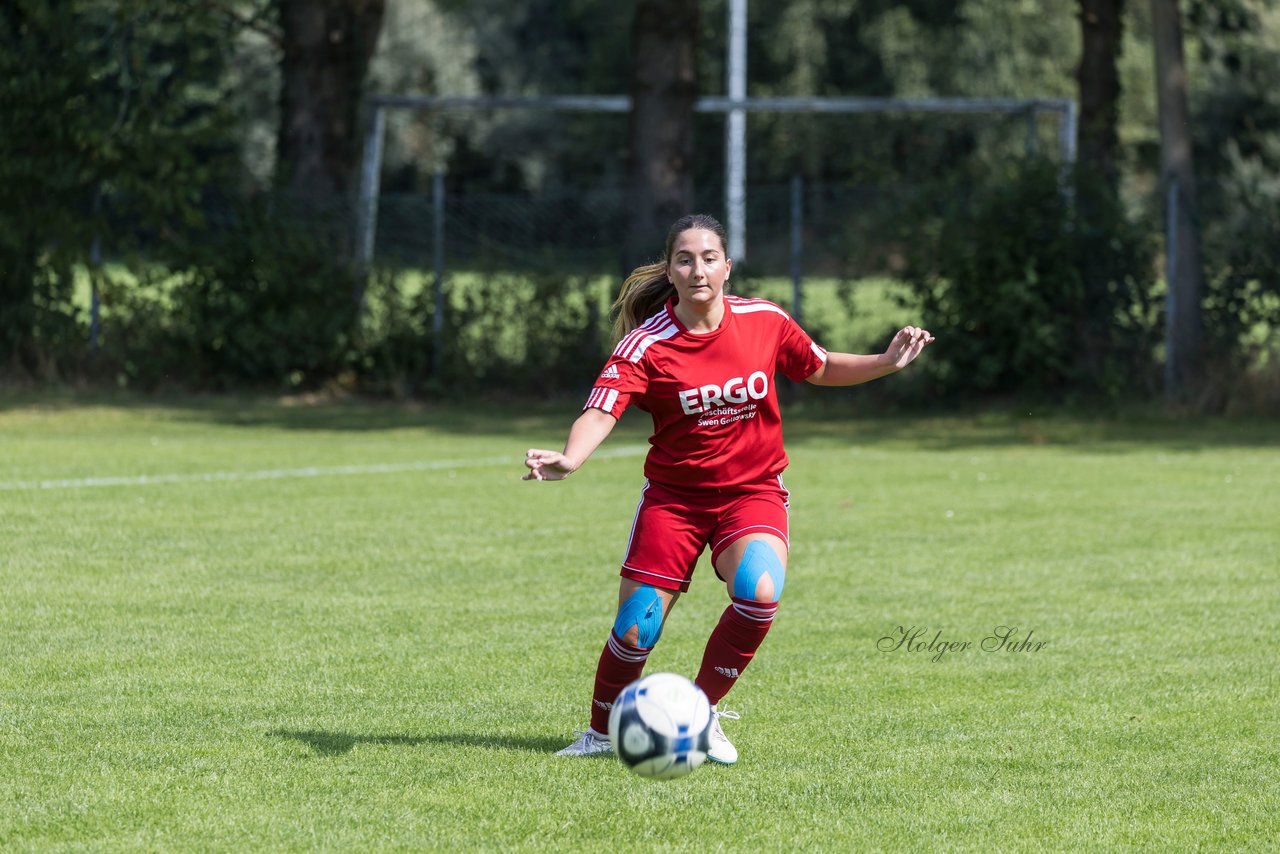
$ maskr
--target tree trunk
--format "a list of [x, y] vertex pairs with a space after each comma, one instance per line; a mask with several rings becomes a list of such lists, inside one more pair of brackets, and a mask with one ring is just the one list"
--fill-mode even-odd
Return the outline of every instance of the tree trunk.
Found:
[[283, 41], [281, 108], [276, 167], [277, 184], [305, 205], [329, 205], [346, 200], [346, 195], [354, 186], [360, 158], [359, 108], [364, 80], [379, 36], [386, 0], [279, 0]]
[[1199, 380], [1202, 343], [1202, 321], [1201, 300], [1203, 275], [1198, 232], [1198, 206], [1186, 91], [1187, 77], [1183, 53], [1181, 18], [1177, 0], [1151, 0], [1161, 147], [1162, 186], [1166, 202], [1176, 204], [1176, 216], [1166, 238], [1174, 243], [1168, 254], [1173, 269], [1167, 271], [1168, 280], [1166, 393], [1172, 396], [1182, 396], [1195, 390]]
[[696, 0], [638, 0], [632, 27], [633, 67], [631, 77], [630, 162], [631, 197], [628, 204], [631, 212], [627, 241], [627, 268], [657, 259], [669, 224], [690, 211], [693, 203], [694, 105], [697, 96], [696, 59], [699, 14]]
[[1117, 152], [1118, 146], [1118, 104], [1120, 88], [1117, 64], [1121, 53], [1123, 29], [1122, 17], [1124, 0], [1079, 0], [1082, 42], [1081, 59], [1077, 74], [1080, 108], [1077, 142], [1079, 162], [1103, 178], [1112, 191], [1116, 188], [1118, 176]]

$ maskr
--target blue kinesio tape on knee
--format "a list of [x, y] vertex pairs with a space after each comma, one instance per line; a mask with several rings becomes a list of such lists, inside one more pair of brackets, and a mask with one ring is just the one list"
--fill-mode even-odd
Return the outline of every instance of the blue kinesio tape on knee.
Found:
[[655, 588], [646, 586], [637, 589], [622, 604], [619, 608], [613, 631], [622, 638], [632, 626], [636, 626], [638, 630], [637, 644], [642, 648], [649, 648], [655, 645], [660, 636], [663, 622], [663, 600]]
[[733, 594], [735, 598], [755, 600], [757, 588], [760, 580], [767, 575], [771, 579], [774, 589], [773, 602], [779, 601], [785, 581], [785, 568], [775, 551], [766, 543], [760, 540], [754, 540], [748, 544], [735, 573]]

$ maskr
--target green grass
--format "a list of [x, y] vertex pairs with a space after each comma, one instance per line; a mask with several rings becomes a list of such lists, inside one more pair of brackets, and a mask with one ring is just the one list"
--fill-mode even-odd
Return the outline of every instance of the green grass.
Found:
[[[1275, 422], [980, 416], [873, 418], [832, 407], [793, 412], [789, 424], [794, 552], [781, 613], [756, 662], [729, 699], [743, 719], [728, 726], [743, 760], [664, 784], [640, 780], [613, 761], [553, 757], [584, 722], [594, 663], [612, 619], [618, 561], [636, 501], [644, 424], [629, 416], [600, 457], [566, 484], [520, 483], [520, 459], [527, 445], [559, 445], [574, 408], [319, 406], [208, 398], [158, 402], [8, 394], [0, 399], [0, 850], [522, 849], [953, 850], [1260, 849], [1280, 839], [1280, 729], [1274, 641], [1280, 632], [1280, 449]], [[726, 598], [705, 567], [673, 613], [649, 668], [691, 674]], [[1036, 652], [878, 650], [879, 640], [911, 625], [976, 645], [1003, 624], [1047, 644]]]

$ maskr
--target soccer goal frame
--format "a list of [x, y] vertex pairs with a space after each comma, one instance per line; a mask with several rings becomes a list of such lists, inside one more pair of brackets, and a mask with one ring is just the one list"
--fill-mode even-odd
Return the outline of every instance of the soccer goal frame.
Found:
[[[740, 261], [746, 257], [745, 212], [745, 135], [739, 131], [747, 113], [865, 114], [941, 113], [945, 114], [982, 113], [1026, 116], [1028, 147], [1033, 149], [1038, 116], [1045, 113], [1058, 116], [1058, 149], [1062, 167], [1062, 192], [1070, 194], [1069, 176], [1075, 164], [1078, 108], [1075, 100], [1060, 98], [941, 98], [813, 97], [714, 97], [699, 98], [693, 107], [696, 113], [726, 113], [726, 171], [725, 204], [730, 256]], [[508, 109], [626, 113], [632, 108], [630, 96], [438, 96], [385, 94], [368, 97], [369, 121], [365, 136], [358, 197], [355, 214], [356, 259], [362, 275], [371, 269], [375, 243], [387, 111], [395, 109], [420, 110], [445, 109]]]

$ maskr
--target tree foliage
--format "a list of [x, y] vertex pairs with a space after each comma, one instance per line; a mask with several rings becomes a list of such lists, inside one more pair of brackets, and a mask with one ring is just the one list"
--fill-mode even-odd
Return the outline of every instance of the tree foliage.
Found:
[[1280, 96], [1274, 81], [1280, 78], [1280, 4], [1266, 0], [1230, 0], [1210, 3], [1199, 0], [1190, 4], [1187, 18], [1196, 56], [1204, 68], [1207, 85], [1194, 95], [1197, 166], [1212, 178], [1201, 183], [1202, 218], [1208, 274], [1205, 323], [1211, 357], [1239, 371], [1248, 367], [1260, 345], [1277, 343], [1257, 336], [1260, 329], [1280, 330], [1280, 256], [1275, 249], [1275, 235], [1280, 234]]
[[[178, 4], [152, 0], [8, 0], [0, 12], [0, 369], [27, 375], [70, 375], [95, 360], [133, 382], [188, 375], [200, 384], [317, 384], [354, 373], [381, 388], [426, 388], [429, 307], [417, 293], [400, 299], [402, 311], [356, 317], [344, 263], [346, 198], [299, 211], [273, 191], [294, 181], [305, 190], [350, 191], [360, 129], [357, 96], [370, 91], [439, 94], [624, 94], [632, 91], [636, 53], [630, 35], [636, 4], [593, 0], [427, 0], [387, 3], [381, 40], [351, 40], [351, 62], [326, 62], [342, 81], [290, 75], [288, 10], [343, 39], [353, 33], [339, 13], [383, 10], [376, 0], [226, 0]], [[1151, 4], [1102, 0], [1050, 4], [1003, 0], [796, 0], [783, 4], [749, 4], [749, 95], [1075, 97], [1096, 106], [1105, 123], [1082, 128], [1081, 155], [1117, 180], [1102, 190], [1081, 174], [1072, 208], [1035, 158], [1056, 145], [1056, 127], [1015, 117], [751, 115], [748, 120], [748, 209], [754, 259], [785, 257], [790, 178], [805, 178], [806, 248], [829, 252], [824, 274], [911, 273], [923, 306], [949, 340], [931, 359], [952, 391], [1147, 389], [1163, 329], [1153, 279], [1161, 267], [1161, 206]], [[450, 197], [474, 202], [449, 224], [479, 223], [476, 235], [449, 234], [451, 262], [508, 259], [537, 280], [529, 299], [547, 300], [567, 268], [584, 272], [625, 238], [630, 143], [626, 116], [505, 110], [392, 112], [383, 189], [422, 195], [433, 172], [447, 172]], [[1233, 371], [1247, 367], [1280, 321], [1280, 265], [1273, 247], [1280, 220], [1280, 7], [1274, 0], [1187, 0], [1185, 10], [1190, 113], [1204, 236], [1206, 336], [1212, 355]], [[699, 113], [692, 118], [692, 204], [716, 214], [723, 196], [723, 117]], [[696, 95], [723, 95], [727, 0], [700, 0], [696, 7]], [[1097, 99], [1085, 99], [1085, 57], [1079, 9], [1123, 10], [1107, 27], [1116, 70], [1089, 79]], [[88, 268], [104, 300], [103, 349], [91, 355], [76, 270]], [[445, 327], [474, 356], [484, 308], [455, 295]], [[518, 316], [526, 303], [499, 294], [511, 282], [495, 272], [478, 294]], [[440, 360], [456, 383], [499, 354]], [[332, 90], [346, 94], [326, 121], [308, 99]], [[94, 245], [127, 273], [111, 279], [92, 263]], [[420, 238], [430, 232], [418, 205], [402, 225]], [[594, 343], [585, 338], [562, 362], [584, 361]], [[337, 144], [303, 150], [328, 133]], [[316, 232], [316, 213], [333, 216]]]
[[1103, 179], [1084, 174], [1073, 197], [1063, 193], [1060, 167], [1044, 159], [1006, 166], [1002, 180], [989, 182], [974, 191], [955, 194], [940, 218], [925, 217], [926, 227], [912, 229], [918, 243], [908, 277], [919, 299], [924, 323], [943, 343], [934, 371], [936, 391], [950, 395], [1020, 394], [1055, 399], [1078, 395], [1111, 397], [1151, 389], [1156, 329], [1153, 323], [1154, 281], [1151, 237], [1130, 220]]
[[0, 195], [0, 361], [26, 371], [55, 376], [78, 350], [73, 300], [73, 265], [86, 259], [95, 239], [121, 252], [145, 239], [157, 240], [198, 220], [201, 197], [224, 175], [231, 148], [227, 118], [220, 107], [226, 33], [223, 18], [200, 8], [187, 9], [157, 0], [133, 0], [127, 3], [84, 0], [15, 0], [0, 6]]

